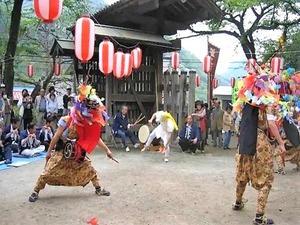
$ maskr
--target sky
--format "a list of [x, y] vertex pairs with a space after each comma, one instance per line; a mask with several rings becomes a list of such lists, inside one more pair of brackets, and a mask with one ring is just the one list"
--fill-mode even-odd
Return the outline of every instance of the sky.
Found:
[[[230, 66], [231, 62], [240, 61], [246, 61], [246, 58], [240, 45], [237, 39], [228, 35], [224, 34], [216, 34], [218, 35], [213, 35], [209, 37], [210, 42], [220, 48], [219, 62], [218, 63], [216, 74], [222, 74], [226, 72]], [[195, 37], [186, 39], [182, 39], [182, 47], [192, 52], [198, 58], [202, 61], [207, 53], [207, 36], [199, 36]], [[265, 32], [260, 32], [257, 36], [262, 40], [266, 39], [266, 38], [270, 39], [270, 31]], [[194, 25], [194, 30], [203, 30], [201, 29], [208, 30], [207, 26], [202, 24], [203, 23], [199, 23]], [[189, 31], [178, 31], [178, 35], [181, 37], [188, 36], [193, 33]], [[253, 19], [253, 15], [249, 14], [246, 18], [247, 22], [246, 25], [250, 26]], [[280, 32], [275, 31], [271, 34], [273, 39], [278, 39], [280, 36]], [[112, 4], [118, 0], [106, 0], [107, 4]]]

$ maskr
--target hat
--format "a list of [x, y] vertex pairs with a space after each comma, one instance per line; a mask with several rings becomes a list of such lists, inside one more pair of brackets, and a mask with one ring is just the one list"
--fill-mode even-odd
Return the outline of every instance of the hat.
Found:
[[71, 89], [73, 88], [69, 87], [65, 90], [73, 90]]
[[5, 88], [6, 87], [5, 84], [1, 84], [0, 87], [1, 88]]

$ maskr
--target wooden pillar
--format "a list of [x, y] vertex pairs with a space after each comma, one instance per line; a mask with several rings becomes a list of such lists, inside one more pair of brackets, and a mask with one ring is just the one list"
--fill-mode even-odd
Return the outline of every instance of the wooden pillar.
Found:
[[[107, 75], [109, 76], [106, 76], [105, 90], [106, 90], [105, 98], [106, 106], [106, 111], [108, 115], [112, 117], [112, 99], [113, 79], [112, 75]], [[106, 126], [105, 131], [105, 140], [108, 141], [111, 139], [111, 134], [110, 127], [108, 126]]]
[[163, 110], [166, 111], [167, 109], [167, 103], [168, 105], [171, 99], [170, 94], [170, 74], [167, 70], [164, 74], [164, 106]]
[[157, 112], [158, 111], [162, 105], [162, 92], [163, 74], [163, 53], [159, 52], [157, 52], [156, 55], [156, 61], [155, 78], [155, 86], [156, 102], [155, 106]]
[[184, 123], [184, 119], [185, 115], [187, 112], [185, 111], [186, 99], [186, 91], [185, 89], [187, 76], [187, 72], [186, 71], [182, 71], [180, 76], [179, 79], [179, 85], [178, 100], [178, 104], [179, 108], [178, 113], [178, 127], [181, 129]]
[[194, 112], [195, 108], [195, 90], [196, 86], [195, 83], [196, 75], [196, 71], [191, 70], [190, 72], [189, 70], [189, 88], [188, 105], [188, 114], [190, 114]]

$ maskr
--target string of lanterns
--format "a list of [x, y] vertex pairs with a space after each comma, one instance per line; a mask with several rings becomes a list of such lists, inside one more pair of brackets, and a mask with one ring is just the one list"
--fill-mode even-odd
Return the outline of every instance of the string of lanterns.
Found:
[[[106, 76], [112, 73], [117, 79], [130, 76], [133, 69], [139, 69], [142, 62], [142, 48], [136, 47], [130, 52], [124, 54], [120, 48], [115, 52], [113, 43], [106, 37], [99, 45], [99, 70]], [[83, 63], [87, 63], [94, 57], [95, 39], [95, 22], [88, 16], [83, 16], [76, 21], [75, 28], [74, 42], [75, 46], [75, 56]], [[46, 23], [52, 23], [61, 16], [63, 0], [34, 0], [34, 9], [37, 17]], [[53, 70], [55, 75], [59, 76], [61, 72], [61, 64], [55, 61]], [[33, 66], [28, 64], [27, 73], [29, 77], [33, 77]]]

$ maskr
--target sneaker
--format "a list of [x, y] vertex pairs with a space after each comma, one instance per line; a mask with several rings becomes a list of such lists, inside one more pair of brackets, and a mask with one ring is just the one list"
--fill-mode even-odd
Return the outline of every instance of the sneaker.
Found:
[[169, 160], [170, 159], [166, 158], [165, 157], [164, 162], [169, 162]]
[[12, 164], [12, 160], [8, 159], [6, 159], [5, 164], [6, 164], [9, 165], [7, 164]]
[[135, 150], [136, 149], [141, 145], [137, 143], [136, 143], [134, 146]]
[[143, 152], [147, 150], [149, 148], [145, 146], [141, 149], [141, 152]]
[[281, 175], [285, 175], [285, 171], [283, 170], [279, 170], [274, 173]]
[[99, 187], [100, 188], [95, 188], [95, 194], [101, 196], [110, 196], [110, 192], [105, 190], [106, 189], [102, 189]]
[[36, 193], [32, 193], [30, 197], [29, 198], [29, 202], [35, 202], [38, 198], [38, 194]]
[[129, 147], [126, 147], [125, 151], [127, 152], [131, 152], [130, 151]]
[[237, 201], [232, 204], [232, 209], [238, 211], [242, 210], [244, 207], [244, 203], [242, 202], [237, 202]]
[[203, 150], [201, 150], [201, 153], [203, 154], [207, 153]]
[[270, 219], [263, 215], [259, 216], [256, 216], [253, 222], [254, 225], [265, 225], [274, 224], [274, 221], [271, 219]]

